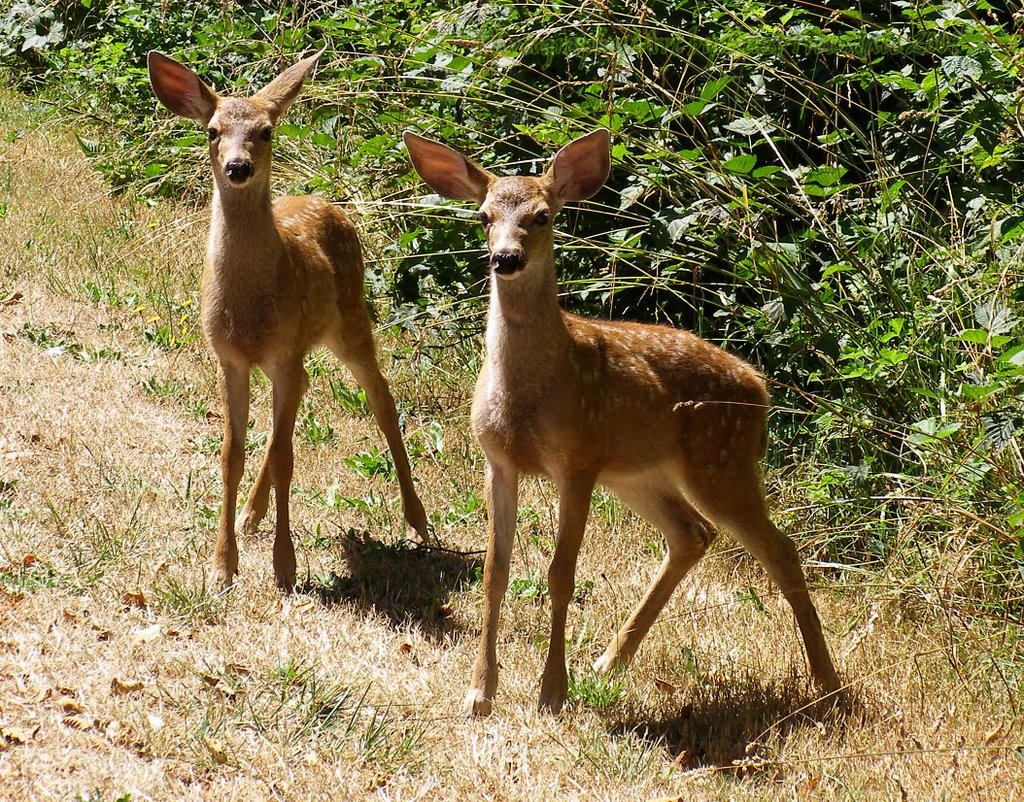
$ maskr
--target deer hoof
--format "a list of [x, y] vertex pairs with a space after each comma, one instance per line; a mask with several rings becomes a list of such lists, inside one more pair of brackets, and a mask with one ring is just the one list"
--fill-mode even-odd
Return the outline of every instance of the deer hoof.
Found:
[[492, 711], [492, 702], [481, 689], [474, 688], [470, 688], [465, 698], [463, 705], [463, 710], [465, 715], [470, 718], [489, 716]]
[[236, 532], [244, 536], [251, 537], [257, 533], [260, 521], [247, 507], [243, 507], [243, 509], [236, 519], [235, 526]]

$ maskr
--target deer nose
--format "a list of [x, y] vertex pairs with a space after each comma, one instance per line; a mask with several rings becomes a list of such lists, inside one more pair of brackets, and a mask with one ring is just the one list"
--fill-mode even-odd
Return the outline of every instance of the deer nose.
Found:
[[225, 173], [232, 182], [239, 183], [243, 182], [253, 175], [253, 166], [251, 161], [239, 159], [235, 159], [228, 162], [225, 167]]
[[509, 275], [520, 270], [524, 267], [524, 260], [522, 254], [514, 251], [494, 252], [491, 257], [491, 266], [494, 271], [499, 274]]

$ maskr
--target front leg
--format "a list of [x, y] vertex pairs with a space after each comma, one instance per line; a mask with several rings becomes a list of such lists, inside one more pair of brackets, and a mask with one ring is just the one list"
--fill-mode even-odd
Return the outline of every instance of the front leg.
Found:
[[488, 508], [489, 538], [484, 567], [483, 588], [484, 592], [483, 619], [479, 646], [470, 684], [463, 704], [466, 715], [481, 716], [490, 714], [497, 685], [498, 668], [496, 646], [500, 609], [509, 581], [509, 570], [516, 523], [518, 487], [518, 472], [510, 466], [497, 464], [489, 460], [486, 475], [486, 492]]
[[541, 684], [539, 708], [555, 713], [561, 710], [567, 695], [567, 676], [565, 660], [565, 634], [567, 609], [575, 589], [575, 571], [589, 510], [595, 478], [589, 475], [571, 475], [559, 482], [560, 503], [559, 510], [559, 524], [555, 551], [548, 571], [548, 583], [552, 609], [549, 647]]
[[273, 560], [275, 579], [278, 587], [287, 592], [293, 589], [296, 576], [296, 558], [290, 530], [289, 499], [294, 462], [293, 451], [293, 438], [295, 421], [302, 397], [309, 384], [308, 377], [300, 361], [283, 365], [268, 365], [264, 367], [273, 385], [273, 418], [266, 459], [269, 466], [270, 479], [274, 489], [276, 514]]
[[224, 427], [221, 451], [221, 467], [223, 491], [218, 533], [213, 552], [214, 569], [222, 585], [229, 587], [238, 571], [238, 552], [234, 527], [234, 515], [237, 502], [238, 488], [244, 470], [245, 452], [245, 441], [249, 408], [249, 366], [241, 363], [221, 361], [222, 375], [221, 392], [224, 411]]

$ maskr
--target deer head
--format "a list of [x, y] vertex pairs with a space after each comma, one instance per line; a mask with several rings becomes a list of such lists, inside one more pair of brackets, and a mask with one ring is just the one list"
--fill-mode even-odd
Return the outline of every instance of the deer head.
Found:
[[192, 70], [175, 60], [156, 51], [150, 51], [148, 58], [149, 77], [155, 94], [164, 106], [177, 115], [199, 121], [206, 126], [210, 141], [210, 157], [217, 186], [222, 189], [241, 188], [255, 181], [269, 183], [273, 127], [297, 97], [304, 81], [322, 54], [322, 50], [287, 69], [253, 96], [246, 98], [222, 97], [200, 80]]
[[486, 235], [489, 265], [494, 274], [505, 279], [513, 279], [533, 266], [544, 264], [551, 259], [553, 248], [552, 220], [565, 203], [589, 198], [599, 190], [607, 178], [610, 167], [609, 135], [607, 130], [599, 129], [564, 146], [556, 155], [547, 171], [542, 176], [497, 176], [447, 146], [406, 131], [404, 139], [415, 169], [427, 184], [439, 194], [450, 199], [475, 201], [479, 208], [479, 216]]

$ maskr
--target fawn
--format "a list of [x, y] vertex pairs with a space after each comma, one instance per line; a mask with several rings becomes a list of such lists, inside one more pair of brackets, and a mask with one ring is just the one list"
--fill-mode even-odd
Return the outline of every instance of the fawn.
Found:
[[476, 201], [486, 236], [491, 277], [485, 363], [476, 382], [471, 415], [472, 428], [486, 455], [489, 535], [485, 565], [482, 633], [464, 708], [469, 715], [489, 715], [497, 684], [496, 640], [500, 605], [507, 587], [517, 511], [518, 478], [522, 474], [543, 474], [554, 482], [560, 497], [556, 546], [548, 574], [551, 608], [551, 635], [539, 696], [540, 707], [558, 713], [566, 699], [565, 630], [567, 607], [574, 590], [575, 568], [595, 483], [600, 483], [664, 533], [668, 552], [649, 590], [593, 667], [601, 673], [628, 663], [681, 579], [705, 552], [715, 536], [714, 523], [728, 530], [764, 567], [792, 606], [806, 647], [812, 675], [823, 693], [837, 692], [839, 684], [793, 542], [775, 527], [768, 515], [758, 462], [764, 451], [768, 398], [764, 379], [752, 366], [689, 332], [662, 326], [592, 320], [560, 310], [554, 264], [552, 220], [565, 203], [592, 197], [606, 181], [610, 167], [610, 134], [600, 129], [563, 147], [541, 177], [497, 177], [443, 144], [406, 132], [404, 139], [416, 171], [433, 190], [450, 199]]
[[[364, 271], [360, 244], [355, 228], [345, 214], [321, 198], [288, 196], [271, 201], [270, 180], [272, 127], [293, 102], [322, 52], [297, 62], [250, 98], [221, 97], [184, 65], [154, 50], [148, 54], [149, 78], [156, 96], [172, 113], [202, 122], [207, 128], [214, 187], [210, 229], [202, 281], [202, 318], [205, 337], [220, 363], [225, 414], [221, 460], [223, 500], [213, 558], [215, 569], [224, 585], [230, 585], [239, 569], [235, 526], [246, 535], [254, 534], [267, 511], [271, 484], [275, 490], [276, 518], [273, 563], [277, 586], [288, 591], [295, 585], [296, 563], [289, 525], [289, 496], [293, 467], [292, 439], [297, 411], [309, 382], [302, 359], [317, 346], [325, 345], [345, 364], [365, 390], [367, 402], [391, 449], [410, 539], [420, 542], [428, 537], [426, 514], [415, 490], [393, 398], [379, 367], [364, 290]], [[235, 523], [234, 515], [245, 456], [244, 446], [249, 412], [250, 370], [259, 365], [273, 386], [272, 424], [266, 452], [251, 493]]]

